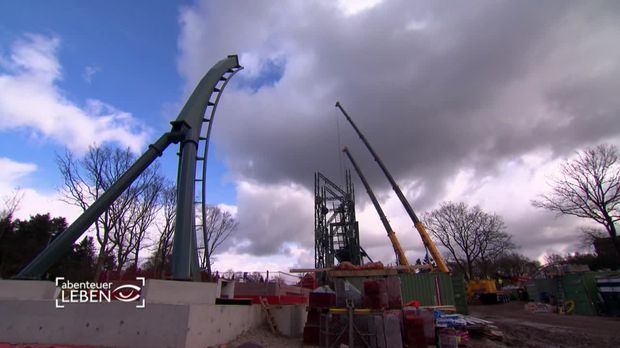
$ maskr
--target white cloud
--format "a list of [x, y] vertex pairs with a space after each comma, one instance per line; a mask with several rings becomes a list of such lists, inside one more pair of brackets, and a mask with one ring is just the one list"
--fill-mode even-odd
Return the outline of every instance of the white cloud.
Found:
[[230, 213], [233, 217], [236, 217], [237, 215], [238, 207], [235, 205], [230, 205], [221, 203], [217, 205], [222, 211]]
[[257, 272], [274, 271], [287, 272], [292, 268], [311, 268], [314, 264], [314, 257], [312, 251], [307, 249], [296, 248], [289, 253], [281, 253], [276, 255], [258, 256], [247, 253], [227, 252], [220, 253], [215, 256], [214, 269], [223, 272], [231, 269], [236, 271]]
[[32, 163], [26, 163], [18, 162], [8, 158], [0, 157], [0, 188], [4, 188], [8, 187], [13, 188], [20, 178], [33, 172], [37, 170], [36, 164]]
[[371, 9], [383, 1], [381, 0], [338, 0], [337, 3], [338, 8], [347, 16], [352, 16]]
[[65, 217], [69, 225], [70, 224], [81, 215], [82, 211], [80, 208], [66, 203], [61, 200], [60, 194], [53, 192], [41, 192], [31, 188], [24, 188], [20, 190], [23, 195], [22, 199], [14, 217], [22, 219], [27, 219], [32, 215], [49, 213], [53, 217]]
[[95, 99], [89, 99], [83, 107], [66, 98], [66, 93], [56, 84], [62, 77], [62, 69], [57, 57], [57, 52], [60, 41], [58, 37], [48, 37], [30, 34], [13, 43], [8, 56], [0, 58], [0, 92], [0, 130], [26, 129], [35, 135], [44, 137], [66, 146], [73, 151], [82, 153], [91, 145], [97, 143], [114, 142], [138, 152], [145, 143], [148, 133], [147, 129], [129, 113], [121, 111], [106, 103]]
[[313, 206], [313, 195], [305, 188], [292, 184], [271, 185], [265, 186], [245, 181], [237, 183], [237, 199], [236, 218], [239, 222], [238, 229], [232, 237], [229, 243], [230, 250], [240, 253], [250, 253], [261, 256], [279, 253], [286, 249], [286, 243], [296, 243], [306, 248], [312, 246]]
[[[65, 216], [69, 222], [74, 220], [81, 212], [79, 208], [70, 205], [61, 201], [59, 194], [54, 192], [39, 192], [31, 188], [23, 186], [24, 179], [29, 176], [36, 175], [37, 167], [35, 164], [18, 162], [8, 158], [0, 157], [0, 198], [2, 198], [1, 205], [5, 199], [12, 197], [17, 194], [21, 199], [13, 218], [28, 219], [30, 215], [50, 213], [52, 217]], [[0, 211], [4, 208], [0, 206]]]
[[[503, 215], [522, 252], [534, 258], [549, 250], [564, 250], [575, 242], [575, 228], [582, 220], [559, 218], [531, 207], [530, 200], [546, 189], [545, 175], [555, 170], [558, 159], [587, 145], [620, 139], [619, 100], [615, 95], [620, 79], [619, 50], [613, 38], [618, 36], [617, 11], [610, 11], [605, 4], [566, 3], [542, 6], [512, 2], [469, 2], [465, 5], [407, 1], [359, 2], [285, 2], [253, 3], [200, 1], [181, 10], [178, 69], [191, 87], [214, 62], [233, 52], [239, 52], [242, 65], [248, 64], [250, 79], [274, 54], [286, 60], [286, 70], [276, 85], [250, 93], [231, 82], [218, 109], [217, 131], [214, 140], [245, 195], [238, 202], [240, 224], [251, 227], [240, 231], [239, 238], [266, 246], [265, 238], [281, 244], [284, 231], [294, 226], [299, 231], [285, 238], [311, 250], [312, 228], [312, 172], [319, 170], [329, 176], [338, 172], [337, 141], [352, 148], [404, 246], [414, 258], [421, 250], [421, 243], [411, 222], [363, 146], [332, 105], [340, 99], [383, 159], [420, 215], [444, 200], [465, 201]], [[393, 259], [391, 248], [374, 209], [358, 184], [358, 215], [363, 245], [378, 258]], [[241, 186], [251, 181], [251, 192]], [[276, 254], [279, 248], [262, 248]], [[234, 78], [242, 80], [243, 70]]]
[[82, 74], [82, 77], [86, 83], [91, 84], [94, 76], [100, 71], [100, 68], [92, 66], [86, 66]]

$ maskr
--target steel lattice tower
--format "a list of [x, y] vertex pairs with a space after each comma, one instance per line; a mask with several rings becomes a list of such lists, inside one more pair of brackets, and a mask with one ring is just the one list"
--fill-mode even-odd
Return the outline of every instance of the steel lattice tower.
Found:
[[367, 255], [360, 245], [358, 223], [355, 216], [355, 202], [354, 189], [351, 179], [350, 171], [346, 170], [345, 175], [345, 189], [341, 188], [319, 172], [315, 173], [315, 268], [322, 268], [335, 266], [335, 259], [339, 262], [348, 261], [355, 265], [359, 265], [363, 262], [362, 258]]

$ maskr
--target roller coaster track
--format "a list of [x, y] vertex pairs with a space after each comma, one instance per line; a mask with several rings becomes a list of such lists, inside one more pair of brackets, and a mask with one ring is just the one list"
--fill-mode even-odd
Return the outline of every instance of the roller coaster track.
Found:
[[197, 151], [203, 156], [197, 156], [195, 161], [203, 163], [200, 167], [197, 166], [195, 181], [195, 185], [197, 201], [194, 203], [199, 206], [201, 217], [197, 217], [195, 223], [196, 231], [200, 233], [203, 237], [203, 246], [197, 249], [202, 249], [207, 247], [207, 201], [206, 197], [207, 171], [209, 144], [215, 116], [218, 105], [224, 90], [231, 78], [238, 72], [244, 68], [240, 66], [235, 68], [227, 70], [222, 76], [216, 85], [211, 96], [213, 101], [209, 100], [205, 113], [208, 117], [203, 118], [203, 134], [199, 138]]
[[[196, 229], [196, 208], [198, 203], [201, 208], [202, 216], [201, 229], [205, 232], [206, 210], [206, 177], [208, 146], [215, 112], [223, 90], [232, 76], [241, 69], [236, 55], [231, 55], [212, 66], [198, 84], [175, 120], [171, 122], [171, 130], [163, 134], [95, 201], [72, 223], [25, 267], [14, 277], [18, 279], [41, 279], [49, 268], [57, 262], [72, 248], [73, 244], [120, 195], [135, 181], [137, 177], [157, 159], [170, 144], [181, 144], [177, 181], [177, 214], [173, 244], [172, 261], [172, 278], [182, 280], [198, 279], [198, 263]], [[199, 199], [196, 203], [196, 186], [199, 182]], [[199, 161], [203, 162], [197, 177], [197, 170]], [[203, 156], [197, 156], [200, 144]], [[206, 133], [202, 135], [203, 128]], [[207, 127], [202, 127], [207, 122]]]

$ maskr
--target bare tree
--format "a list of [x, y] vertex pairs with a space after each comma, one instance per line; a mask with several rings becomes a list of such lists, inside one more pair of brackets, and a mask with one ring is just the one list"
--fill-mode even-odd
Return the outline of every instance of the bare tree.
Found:
[[478, 274], [484, 273], [484, 270], [475, 270], [476, 265], [481, 262], [490, 262], [515, 246], [511, 241], [511, 236], [504, 232], [505, 226], [500, 216], [486, 213], [479, 206], [469, 207], [464, 203], [443, 202], [439, 208], [425, 215], [425, 223], [433, 238], [444, 246], [450, 254], [451, 258], [462, 271], [468, 280]]
[[[148, 169], [99, 217], [93, 227], [99, 247], [99, 252], [95, 268], [95, 279], [98, 279], [108, 255], [114, 253], [117, 258], [118, 269], [122, 269], [131, 254], [135, 253], [134, 261], [140, 253], [135, 249], [142, 247], [140, 242], [144, 237], [144, 232], [152, 220], [153, 210], [157, 209], [152, 203], [154, 195], [159, 195], [157, 183], [162, 181], [157, 166]], [[75, 205], [85, 210], [109, 188], [131, 165], [136, 157], [127, 149], [115, 149], [105, 146], [91, 147], [84, 157], [79, 159], [69, 152], [57, 157], [57, 163], [64, 180], [63, 186], [61, 190], [65, 202]]]
[[[120, 272], [129, 261], [132, 267], [138, 268], [140, 251], [144, 249], [146, 245], [144, 243], [147, 232], [153, 224], [156, 217], [161, 208], [160, 197], [162, 193], [164, 182], [164, 178], [159, 173], [157, 163], [145, 170], [125, 193], [126, 195], [120, 198], [120, 205], [110, 207], [115, 210], [115, 215], [123, 216], [123, 219], [118, 219], [109, 240], [116, 246], [117, 270]], [[123, 211], [116, 211], [117, 207], [123, 209]]]
[[7, 218], [12, 217], [15, 212], [19, 207], [24, 196], [24, 192], [21, 189], [17, 188], [8, 195], [2, 196], [2, 207], [0, 210], [0, 221]]
[[559, 254], [553, 253], [554, 254], [545, 255], [544, 259], [546, 265], [550, 265], [563, 264], [566, 262], [566, 258], [563, 256]]
[[585, 250], [591, 253], [595, 251], [594, 244], [597, 239], [609, 238], [607, 232], [603, 229], [591, 227], [581, 227], [580, 230], [580, 238], [579, 236], [580, 241], [579, 245], [580, 249]]
[[176, 206], [177, 196], [176, 185], [172, 184], [165, 184], [162, 194], [160, 198], [160, 203], [162, 207], [160, 217], [156, 224], [158, 231], [158, 238], [156, 244], [156, 248], [154, 256], [154, 269], [156, 274], [160, 276], [163, 274], [166, 269], [168, 262], [168, 258], [172, 250], [172, 239], [175, 230], [176, 212]]
[[218, 247], [221, 246], [237, 227], [238, 224], [230, 213], [223, 210], [216, 206], [208, 206], [207, 209], [206, 220], [204, 224], [200, 220], [200, 225], [205, 225], [204, 230], [201, 226], [197, 226], [198, 230], [202, 235], [201, 235], [203, 243], [202, 248], [201, 263], [201, 267], [207, 270], [207, 273], [210, 277], [212, 272], [213, 256]]
[[503, 276], [514, 277], [526, 276], [532, 274], [539, 269], [540, 265], [538, 261], [530, 259], [523, 255], [516, 253], [508, 253], [499, 257], [492, 265], [494, 274], [495, 272]]
[[577, 158], [566, 162], [562, 165], [560, 176], [553, 179], [551, 194], [543, 195], [537, 200], [531, 201], [534, 206], [546, 209], [560, 214], [577, 216], [590, 219], [604, 226], [613, 243], [616, 250], [620, 256], [620, 242], [618, 241], [615, 223], [620, 220], [620, 167], [618, 163], [618, 152], [616, 147], [612, 145], [602, 144], [592, 148], [588, 148], [578, 153]]

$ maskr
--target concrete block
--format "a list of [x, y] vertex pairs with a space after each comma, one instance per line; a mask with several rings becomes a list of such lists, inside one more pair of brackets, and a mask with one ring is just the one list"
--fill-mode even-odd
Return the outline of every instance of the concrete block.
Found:
[[279, 306], [272, 306], [271, 311], [275, 322], [281, 334], [290, 337], [299, 337], [303, 335], [304, 328], [307, 317], [306, 305], [281, 305]]
[[148, 279], [142, 291], [142, 296], [145, 298], [147, 305], [151, 303], [172, 304], [215, 304], [215, 300], [217, 293], [218, 283], [194, 282], [159, 280]]
[[0, 280], [0, 300], [36, 300], [55, 299], [58, 294], [58, 290], [55, 285], [55, 283], [50, 281], [28, 280]]
[[216, 298], [218, 298], [233, 299], [235, 294], [235, 281], [220, 279], [219, 279], [217, 284], [218, 284], [216, 296]]

